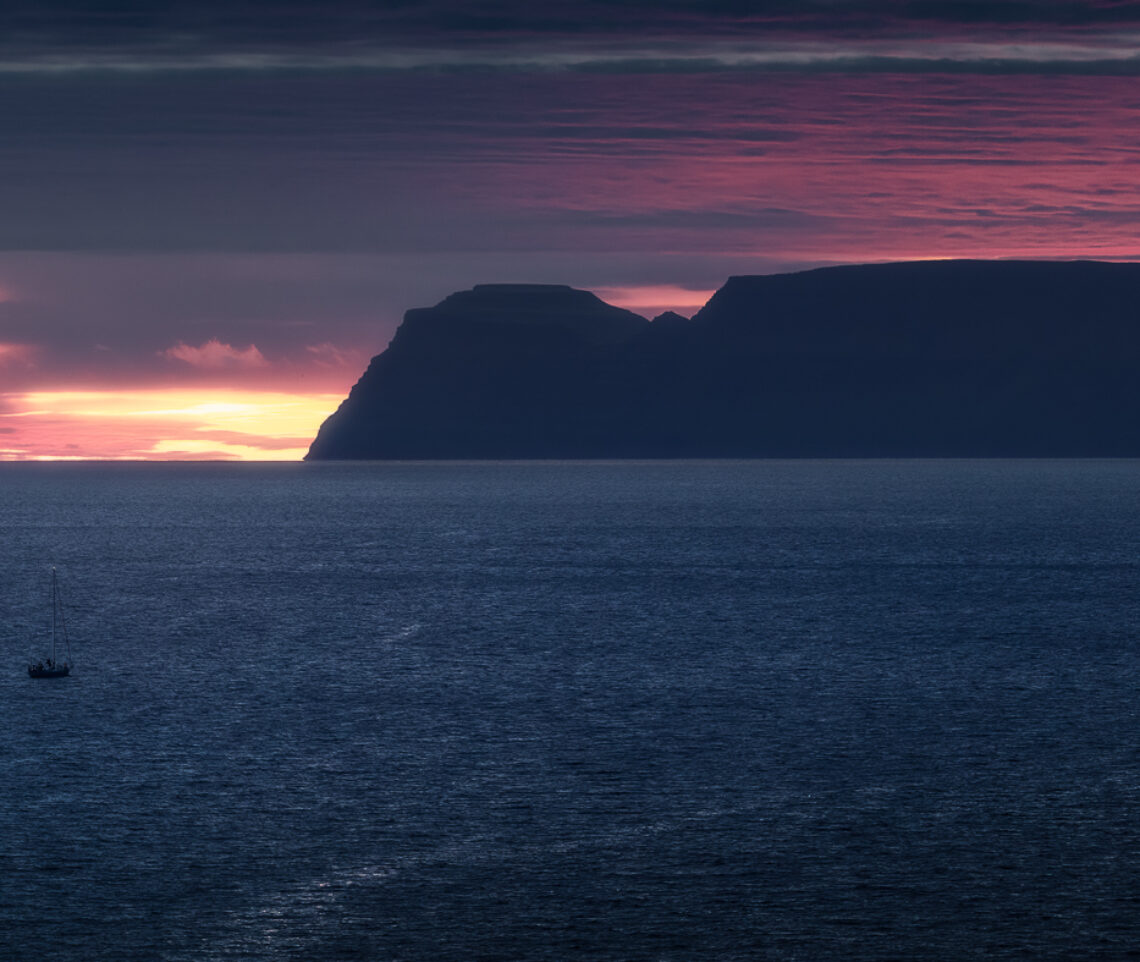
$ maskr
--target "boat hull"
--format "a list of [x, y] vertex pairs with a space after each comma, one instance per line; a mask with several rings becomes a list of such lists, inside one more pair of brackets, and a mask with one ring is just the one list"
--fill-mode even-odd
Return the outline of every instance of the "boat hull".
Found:
[[50, 668], [32, 665], [28, 665], [28, 672], [30, 678], [59, 678], [68, 676], [70, 671], [70, 666], [59, 666]]

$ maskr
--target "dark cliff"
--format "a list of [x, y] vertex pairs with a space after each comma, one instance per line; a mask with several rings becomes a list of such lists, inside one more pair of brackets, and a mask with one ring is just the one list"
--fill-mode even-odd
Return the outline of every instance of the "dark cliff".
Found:
[[456, 458], [584, 457], [594, 455], [600, 438], [622, 435], [611, 423], [612, 377], [617, 375], [624, 346], [650, 326], [646, 318], [604, 303], [592, 294], [560, 285], [482, 285], [450, 296], [434, 308], [410, 310], [388, 349], [373, 360], [340, 409], [323, 424], [307, 458]]
[[946, 261], [828, 268], [796, 274], [731, 278], [692, 320], [666, 314], [652, 323], [569, 287], [489, 285], [451, 296], [434, 308], [410, 311], [388, 350], [376, 357], [340, 409], [324, 423], [307, 456], [311, 459], [841, 456], [1140, 456], [1140, 264]]

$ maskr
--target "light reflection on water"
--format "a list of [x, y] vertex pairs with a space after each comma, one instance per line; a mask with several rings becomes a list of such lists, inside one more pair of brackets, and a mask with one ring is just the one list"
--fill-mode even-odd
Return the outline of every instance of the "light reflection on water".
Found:
[[[6, 555], [0, 561], [10, 671], [0, 674], [6, 724], [0, 737], [0, 956], [10, 960], [435, 959], [1063, 958], [1124, 953], [1138, 937], [1140, 741], [1134, 734], [1140, 465], [1132, 462], [714, 462], [681, 464], [293, 465], [0, 465]], [[76, 674], [56, 684], [27, 680], [22, 664], [43, 631], [44, 578], [58, 565], [69, 605]]]

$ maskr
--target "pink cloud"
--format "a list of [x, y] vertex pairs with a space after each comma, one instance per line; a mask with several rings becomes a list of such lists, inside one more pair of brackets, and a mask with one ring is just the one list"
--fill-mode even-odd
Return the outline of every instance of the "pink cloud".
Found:
[[13, 363], [31, 367], [34, 347], [28, 345], [4, 342], [0, 342], [0, 366]]
[[349, 367], [356, 368], [361, 366], [363, 354], [359, 350], [353, 349], [346, 350], [326, 342], [321, 344], [306, 346], [305, 350], [316, 364], [322, 367]]
[[220, 369], [237, 367], [254, 368], [266, 367], [270, 363], [253, 343], [243, 350], [213, 338], [196, 347], [180, 342], [160, 353], [162, 357], [182, 361], [196, 367], [212, 369]]

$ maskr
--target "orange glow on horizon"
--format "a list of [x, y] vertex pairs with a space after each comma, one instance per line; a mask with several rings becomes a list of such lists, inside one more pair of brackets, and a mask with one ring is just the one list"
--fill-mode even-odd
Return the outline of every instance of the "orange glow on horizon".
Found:
[[300, 460], [324, 419], [336, 408], [345, 395], [182, 388], [167, 390], [101, 391], [43, 391], [0, 395], [0, 460]]

